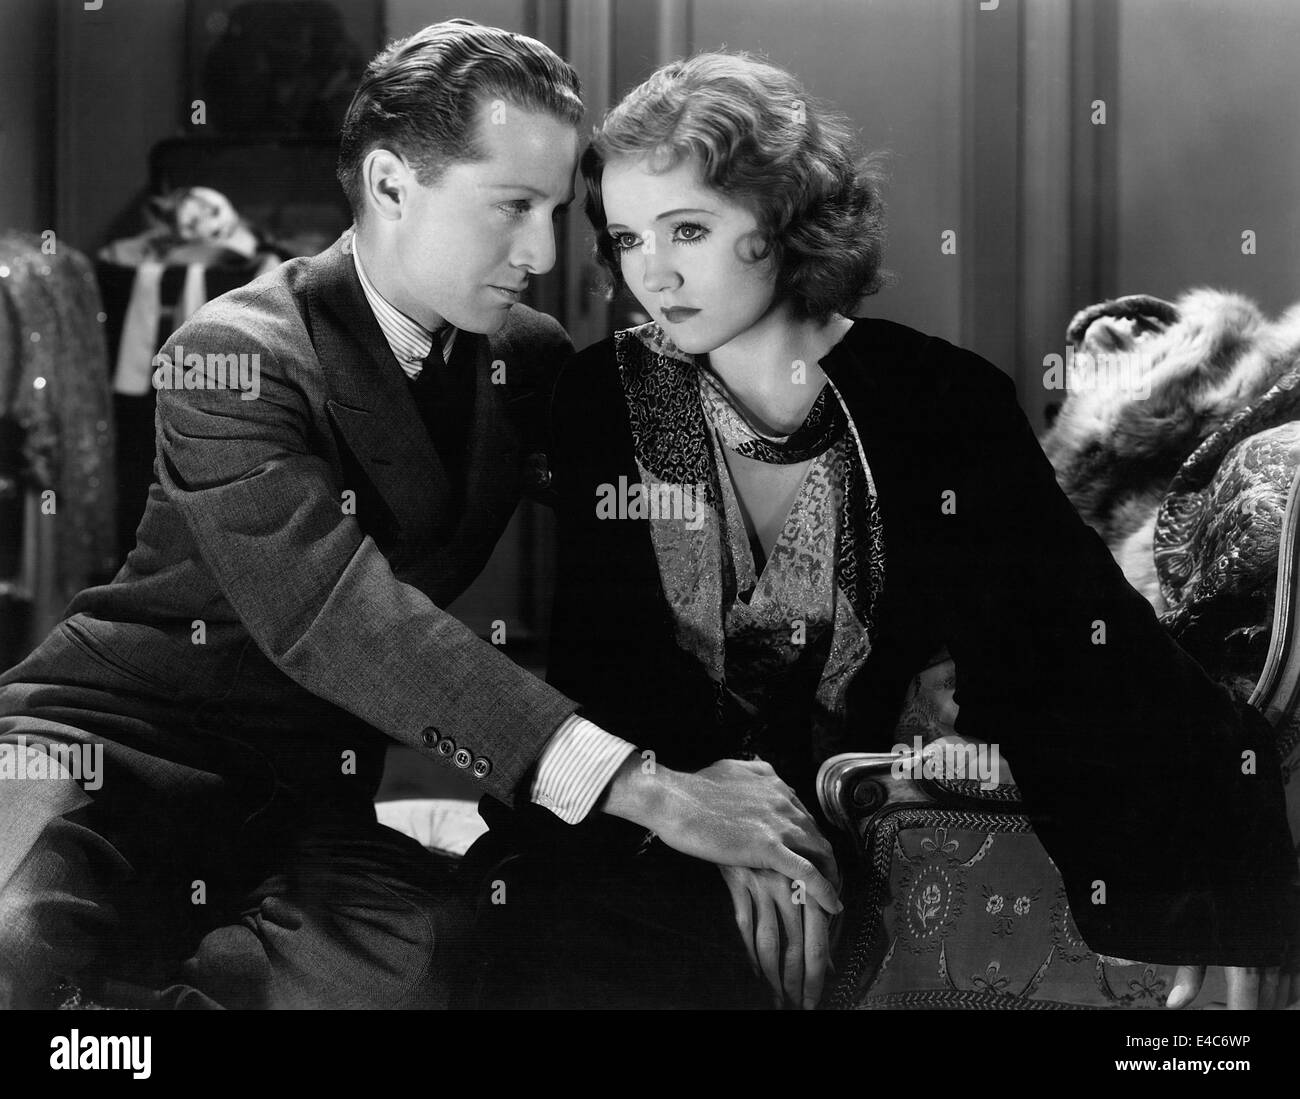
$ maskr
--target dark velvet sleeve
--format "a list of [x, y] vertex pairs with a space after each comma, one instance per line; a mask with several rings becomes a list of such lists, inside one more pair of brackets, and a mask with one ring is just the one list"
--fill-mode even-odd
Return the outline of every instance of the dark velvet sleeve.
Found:
[[677, 646], [646, 521], [597, 518], [596, 505], [600, 486], [638, 478], [629, 423], [610, 340], [575, 355], [561, 373], [552, 405], [552, 455], [558, 531], [557, 569], [547, 681], [580, 704], [582, 715], [643, 748], [651, 748], [666, 765], [694, 770], [727, 754], [708, 722], [716, 703], [716, 692], [702, 669]]
[[940, 527], [951, 568], [951, 649], [958, 671], [959, 731], [998, 743], [1020, 786], [1037, 833], [1062, 873], [1079, 930], [1096, 952], [1150, 962], [1261, 965], [1278, 963], [1289, 928], [1295, 866], [1271, 728], [1255, 710], [1230, 698], [1165, 633], [1148, 603], [1129, 586], [1102, 540], [1083, 523], [1058, 485], [1005, 376], [975, 355], [949, 349], [958, 359], [953, 442], [957, 450], [956, 512]]
[[[706, 676], [692, 671], [675, 643], [645, 522], [598, 518], [596, 508], [599, 486], [637, 477], [628, 422], [611, 346], [608, 339], [574, 356], [561, 370], [551, 404], [549, 450], [557, 525], [556, 581], [547, 664], [547, 681], [578, 704], [578, 713], [643, 750], [650, 749], [664, 765], [690, 770], [713, 761], [708, 737], [697, 732], [701, 714], [707, 714], [713, 700]], [[562, 824], [554, 815], [536, 807], [523, 807], [512, 819], [530, 843], [544, 843], [578, 851], [600, 847], [632, 854], [642, 845], [645, 829], [595, 811], [577, 825]], [[507, 828], [507, 816], [491, 809], [494, 830]], [[690, 750], [682, 750], [672, 734], [685, 729]]]

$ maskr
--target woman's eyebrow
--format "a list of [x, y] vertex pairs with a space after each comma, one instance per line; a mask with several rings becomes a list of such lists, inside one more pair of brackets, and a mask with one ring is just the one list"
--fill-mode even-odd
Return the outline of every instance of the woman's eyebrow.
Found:
[[[658, 214], [653, 220], [657, 222], [677, 215], [699, 213], [717, 216], [715, 211], [704, 208], [678, 208]], [[619, 223], [607, 223], [607, 229], [612, 230], [627, 231], [627, 227]]]

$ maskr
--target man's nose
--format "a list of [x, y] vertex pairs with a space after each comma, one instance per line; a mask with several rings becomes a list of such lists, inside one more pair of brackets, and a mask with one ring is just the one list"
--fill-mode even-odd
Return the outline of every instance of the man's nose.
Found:
[[513, 266], [524, 268], [533, 274], [542, 274], [551, 270], [555, 265], [557, 252], [553, 220], [540, 218], [517, 238], [512, 261]]
[[671, 261], [671, 255], [668, 250], [655, 247], [657, 243], [653, 235], [645, 239], [640, 247], [643, 264], [643, 284], [648, 292], [657, 293], [680, 286], [681, 279]]

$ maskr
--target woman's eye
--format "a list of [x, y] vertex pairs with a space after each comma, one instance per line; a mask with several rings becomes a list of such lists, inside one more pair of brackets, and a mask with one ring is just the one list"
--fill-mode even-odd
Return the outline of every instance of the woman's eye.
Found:
[[682, 243], [695, 243], [701, 241], [708, 233], [704, 226], [694, 223], [683, 223], [675, 227], [674, 234], [676, 240]]
[[529, 211], [531, 206], [528, 200], [515, 200], [501, 205], [501, 208], [505, 211], [507, 215], [513, 218], [519, 218], [525, 216]]
[[641, 238], [633, 233], [622, 232], [612, 235], [613, 242], [615, 250], [619, 252], [626, 252], [641, 245]]

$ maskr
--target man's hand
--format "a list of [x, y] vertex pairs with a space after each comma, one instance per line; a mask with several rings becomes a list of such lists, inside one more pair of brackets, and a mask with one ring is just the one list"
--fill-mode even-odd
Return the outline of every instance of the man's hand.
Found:
[[676, 772], [661, 766], [644, 767], [633, 752], [611, 782], [602, 809], [654, 831], [665, 844], [685, 854], [725, 866], [774, 870], [790, 881], [804, 881], [807, 896], [831, 914], [843, 910], [838, 897], [838, 874], [832, 849], [792, 789], [781, 780], [769, 764], [761, 761], [721, 760], [695, 773]]
[[[1229, 1010], [1286, 1009], [1300, 999], [1300, 983], [1292, 974], [1283, 974], [1279, 967], [1225, 967], [1227, 1006]], [[1174, 985], [1166, 1002], [1167, 1007], [1173, 1009], [1183, 1008], [1191, 1004], [1200, 991], [1206, 974], [1206, 966], [1180, 966], [1176, 973]]]
[[830, 916], [816, 903], [797, 897], [797, 883], [774, 871], [721, 865], [720, 870], [732, 897], [736, 921], [756, 975], [762, 974], [773, 989], [777, 1008], [791, 1002], [808, 1010], [815, 1008], [822, 995], [829, 956], [829, 934]]

